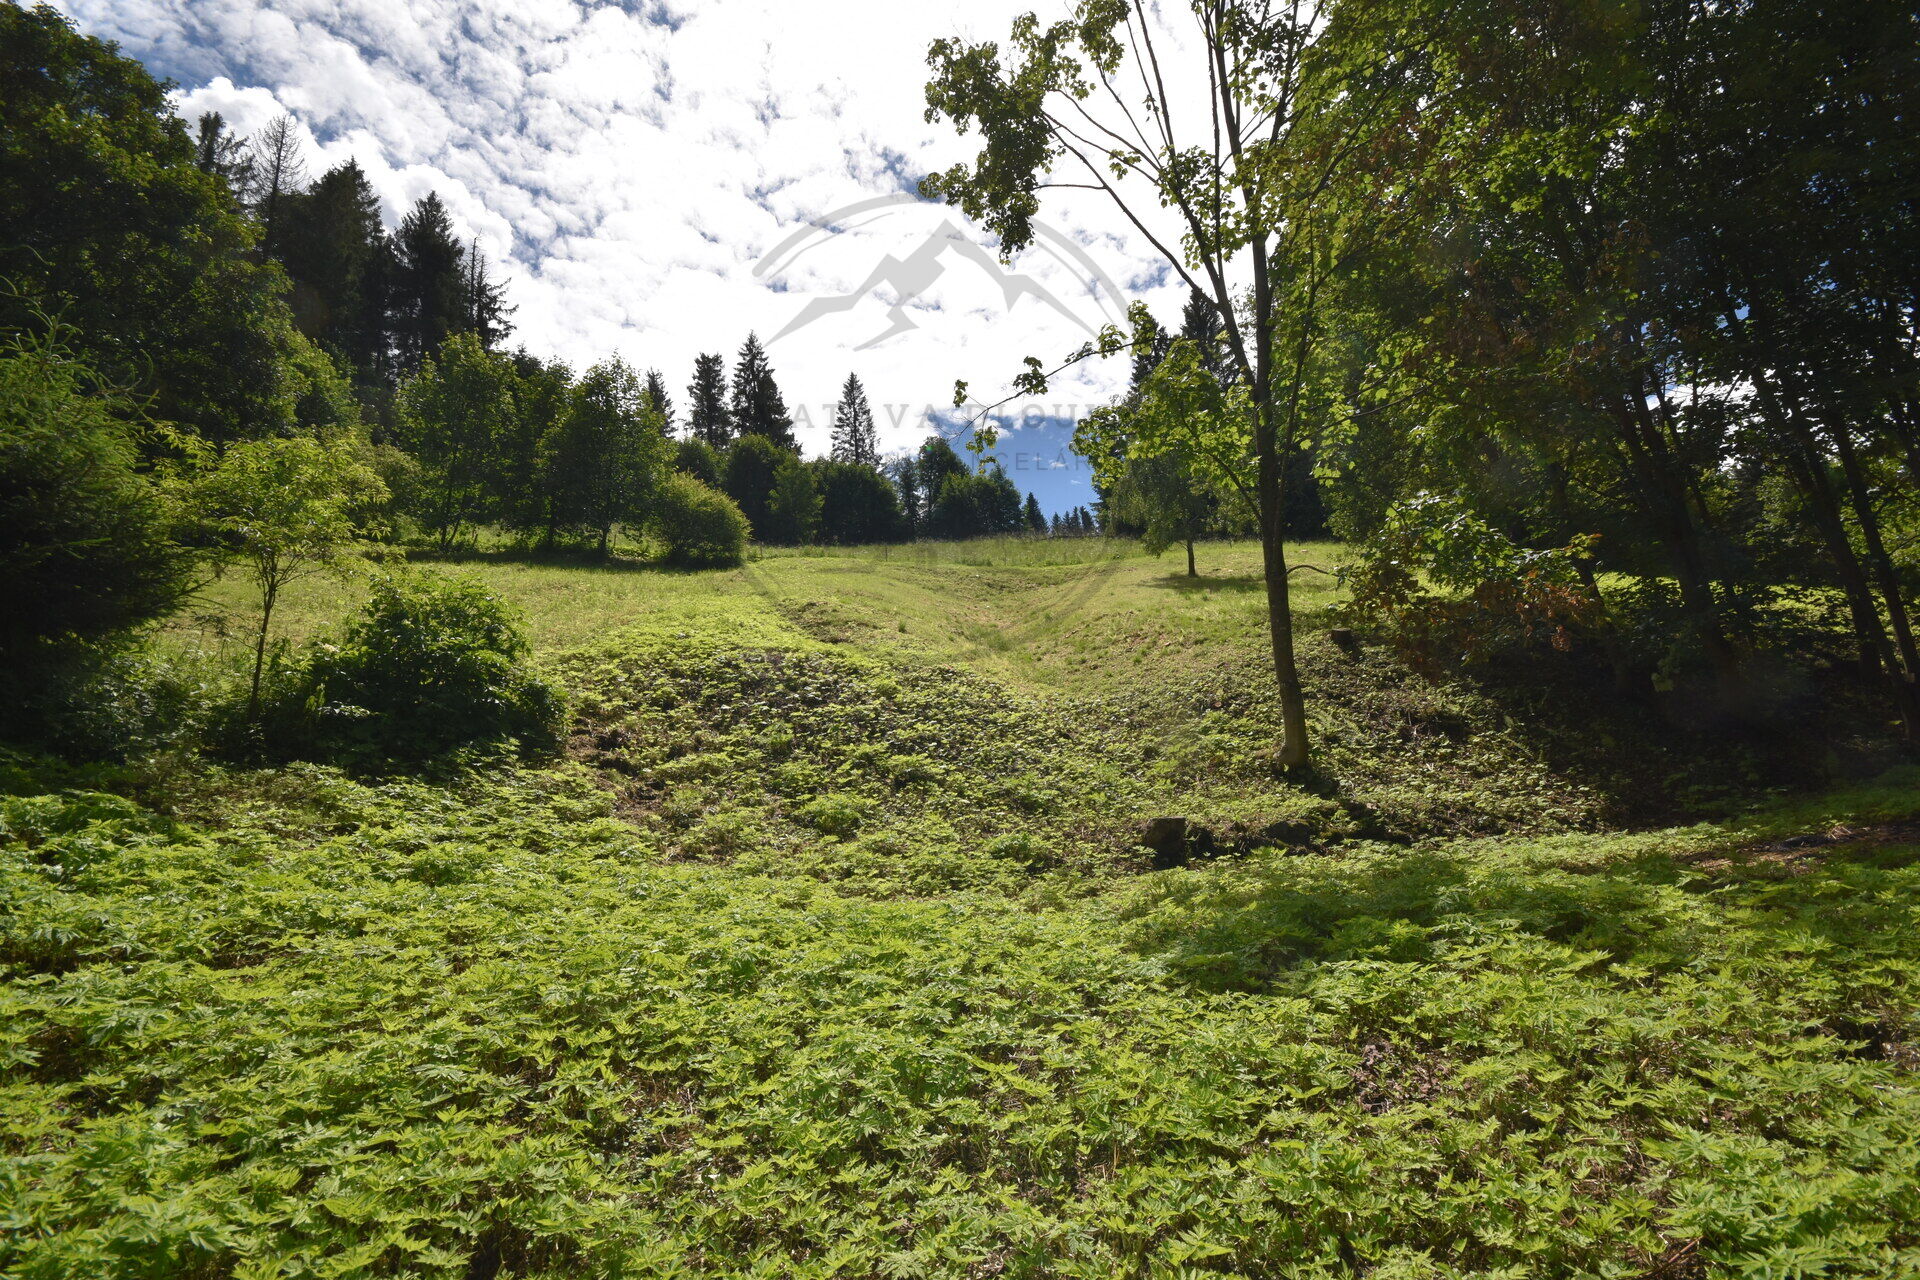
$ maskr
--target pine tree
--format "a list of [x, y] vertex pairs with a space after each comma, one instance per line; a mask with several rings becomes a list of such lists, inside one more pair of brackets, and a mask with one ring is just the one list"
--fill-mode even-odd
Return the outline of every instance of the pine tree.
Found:
[[839, 403], [836, 407], [832, 430], [832, 457], [836, 461], [867, 467], [876, 467], [878, 463], [877, 439], [873, 415], [862, 385], [856, 374], [850, 373], [842, 389]]
[[507, 318], [518, 308], [505, 305], [505, 285], [491, 278], [486, 257], [476, 238], [468, 247], [463, 285], [464, 322], [461, 331], [474, 333], [484, 348], [493, 349], [511, 333], [512, 327]]
[[648, 369], [645, 378], [644, 394], [662, 424], [664, 430], [670, 437], [674, 428], [674, 413], [672, 400], [661, 372], [656, 369]]
[[694, 377], [688, 388], [689, 402], [689, 436], [715, 449], [725, 449], [734, 436], [726, 398], [726, 380], [724, 360], [720, 354], [699, 354], [695, 360]]
[[1198, 290], [1193, 290], [1183, 310], [1180, 336], [1194, 343], [1199, 350], [1202, 367], [1224, 385], [1232, 381], [1231, 362], [1224, 345], [1224, 326], [1218, 309], [1212, 300]]
[[367, 383], [384, 381], [390, 369], [390, 339], [387, 306], [392, 250], [381, 221], [379, 201], [359, 166], [350, 160], [326, 173], [307, 190], [286, 202], [280, 261], [296, 286], [289, 300], [302, 333], [341, 355]]
[[755, 333], [750, 333], [738, 356], [732, 384], [730, 410], [735, 430], [739, 435], [761, 435], [788, 450], [798, 450], [791, 422], [764, 351]]
[[1027, 530], [1032, 533], [1043, 534], [1047, 532], [1047, 522], [1034, 494], [1029, 492], [1026, 497], [1024, 509], [1024, 519]]
[[1136, 342], [1132, 354], [1130, 391], [1136, 396], [1146, 380], [1166, 356], [1171, 344], [1171, 335], [1148, 314], [1145, 324], [1136, 332]]
[[250, 147], [254, 162], [254, 212], [262, 227], [262, 244], [270, 254], [279, 255], [284, 207], [289, 198], [303, 189], [306, 175], [296, 123], [290, 114], [283, 113], [272, 121], [255, 137]]
[[195, 143], [197, 165], [201, 171], [221, 177], [242, 203], [249, 201], [253, 180], [253, 159], [247, 143], [229, 130], [222, 115], [216, 111], [198, 116]]
[[428, 193], [408, 213], [395, 236], [395, 268], [392, 295], [396, 355], [402, 372], [410, 373], [450, 335], [469, 327], [471, 315], [466, 296], [465, 250], [455, 238], [449, 214], [436, 193]]

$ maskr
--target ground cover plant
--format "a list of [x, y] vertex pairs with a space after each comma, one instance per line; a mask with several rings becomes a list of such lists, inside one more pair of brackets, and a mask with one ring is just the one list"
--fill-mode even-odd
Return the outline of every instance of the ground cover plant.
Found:
[[[1603, 794], [1516, 747], [1493, 698], [1420, 680], [1371, 647], [1354, 661], [1328, 642], [1329, 729], [1381, 769], [1306, 786], [1257, 760], [1258, 698], [1229, 680], [1240, 619], [1260, 602], [1218, 577], [1211, 608], [1155, 609], [1178, 566], [1091, 549], [1077, 566], [774, 556], [725, 574], [559, 569], [621, 594], [616, 633], [534, 654], [575, 701], [571, 745], [551, 762], [495, 759], [439, 781], [350, 776], [330, 767], [74, 766], [14, 753], [4, 779], [4, 1275], [35, 1276], [1085, 1275], [1890, 1275], [1920, 1259], [1920, 1098], [1914, 998], [1920, 780], [1897, 772], [1864, 789], [1762, 805], [1705, 825], [1608, 832]], [[1138, 825], [1174, 810], [1239, 843], [1157, 872]], [[520, 567], [488, 579], [540, 635], [564, 634], [577, 602]], [[1189, 681], [1140, 675], [1126, 647], [1077, 648], [1088, 627], [1196, 655]], [[1088, 601], [1084, 614], [998, 647], [984, 637], [1034, 614], [1036, 595]]]

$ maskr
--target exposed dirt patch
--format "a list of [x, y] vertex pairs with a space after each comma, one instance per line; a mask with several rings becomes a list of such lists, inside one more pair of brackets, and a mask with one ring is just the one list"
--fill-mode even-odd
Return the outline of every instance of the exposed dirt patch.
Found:
[[1861, 845], [1920, 844], [1920, 821], [1903, 821], [1890, 823], [1861, 825], [1837, 824], [1823, 831], [1807, 833], [1742, 850], [1731, 856], [1710, 856], [1682, 860], [1702, 870], [1719, 871], [1737, 865], [1774, 864], [1801, 870], [1810, 870], [1836, 849]]

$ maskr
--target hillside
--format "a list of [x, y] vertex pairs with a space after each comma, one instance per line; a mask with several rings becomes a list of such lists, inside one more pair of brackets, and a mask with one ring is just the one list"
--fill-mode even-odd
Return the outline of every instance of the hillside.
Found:
[[[3, 1275], [789, 1276], [1894, 1275], [1920, 1269], [1920, 1038], [1916, 1038], [1920, 787], [1910, 769], [1826, 794], [1789, 794], [1794, 744], [1703, 742], [1646, 709], [1615, 709], [1571, 667], [1530, 669], [1524, 721], [1501, 674], [1435, 683], [1368, 643], [1352, 654], [1331, 642], [1332, 578], [1298, 578], [1321, 760], [1311, 776], [1275, 771], [1252, 547], [1203, 545], [1201, 577], [1095, 539], [769, 555], [720, 574], [479, 562], [465, 566], [524, 607], [540, 664], [570, 689], [576, 717], [565, 758], [380, 780], [320, 768], [152, 770], [8, 759], [4, 780]], [[334, 593], [289, 602], [295, 634], [342, 613]], [[1185, 849], [1141, 848], [1147, 822], [1187, 818]], [[162, 642], [189, 651], [213, 632], [184, 620]]]

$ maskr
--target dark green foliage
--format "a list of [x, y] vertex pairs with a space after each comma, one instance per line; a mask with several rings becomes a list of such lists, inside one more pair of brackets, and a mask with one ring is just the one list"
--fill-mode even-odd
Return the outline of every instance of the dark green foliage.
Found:
[[403, 371], [415, 371], [448, 337], [466, 328], [465, 249], [455, 238], [446, 208], [436, 193], [428, 193], [409, 212], [393, 236], [395, 256], [391, 300], [397, 362]]
[[658, 369], [649, 369], [645, 376], [644, 393], [651, 408], [660, 421], [662, 431], [670, 437], [674, 433], [675, 419], [672, 399], [663, 374]]
[[716, 353], [696, 356], [693, 382], [688, 386], [689, 406], [688, 428], [690, 436], [717, 450], [723, 449], [732, 441], [734, 430], [727, 403], [725, 366], [723, 356]]
[[650, 495], [666, 472], [668, 444], [636, 373], [617, 358], [589, 368], [573, 389], [565, 416], [551, 443], [548, 479], [563, 526], [594, 540], [601, 554], [608, 552], [614, 526], [644, 519]]
[[107, 42], [79, 35], [49, 6], [24, 7], [0, 3], [0, 98], [6, 117], [0, 132], [0, 282], [0, 326], [17, 331], [36, 329], [35, 313], [55, 314], [74, 329], [77, 352], [110, 381], [151, 397], [151, 415], [219, 440], [291, 428], [278, 360], [289, 325], [276, 296], [283, 278], [249, 254], [255, 236], [222, 175], [201, 170], [187, 127], [169, 108], [164, 86]]
[[758, 532], [762, 541], [781, 545], [804, 545], [814, 542], [819, 531], [821, 500], [815, 484], [814, 469], [791, 455], [779, 464], [774, 474], [773, 487], [768, 499], [764, 526]]
[[927, 516], [927, 529], [934, 537], [960, 539], [1020, 532], [1025, 527], [1020, 494], [995, 461], [990, 463], [979, 473], [949, 474], [935, 494]]
[[0, 700], [17, 700], [42, 678], [47, 667], [89, 645], [123, 635], [177, 608], [195, 585], [193, 558], [174, 541], [174, 516], [160, 489], [137, 469], [139, 452], [126, 401], [102, 391], [92, 372], [60, 346], [63, 331], [39, 338], [17, 338], [0, 349], [0, 600]]
[[857, 375], [849, 374], [835, 409], [832, 428], [832, 459], [836, 462], [851, 464], [871, 469], [877, 467], [879, 459], [874, 418], [863, 387]]
[[1023, 509], [1023, 520], [1029, 533], [1045, 534], [1048, 528], [1046, 518], [1040, 507], [1035, 495], [1029, 491]]
[[772, 498], [779, 469], [795, 456], [765, 435], [750, 433], [741, 435], [727, 453], [724, 476], [724, 490], [748, 519], [755, 539], [766, 539], [769, 526]]
[[674, 452], [674, 470], [689, 476], [712, 488], [719, 488], [722, 482], [723, 462], [721, 454], [699, 436], [677, 441]]
[[381, 219], [379, 201], [358, 164], [350, 160], [324, 174], [309, 189], [287, 197], [276, 252], [294, 284], [288, 300], [301, 331], [343, 357], [365, 383], [385, 379], [390, 367], [388, 300], [397, 265]]
[[820, 499], [819, 540], [829, 544], [856, 545], [894, 541], [903, 535], [903, 518], [895, 489], [875, 468], [834, 461], [823, 461], [811, 465]]
[[521, 349], [510, 357], [515, 376], [511, 414], [500, 427], [496, 470], [489, 483], [492, 501], [502, 523], [514, 532], [535, 537], [542, 545], [551, 546], [570, 522], [562, 506], [564, 496], [556, 482], [561, 478], [553, 469], [559, 427], [567, 416], [573, 392], [573, 371], [561, 360], [546, 361]]
[[912, 465], [909, 478], [918, 497], [921, 517], [929, 517], [942, 488], [949, 478], [968, 475], [970, 469], [943, 436], [929, 436], [911, 459]]
[[527, 671], [528, 650], [518, 613], [476, 578], [420, 575], [382, 578], [375, 583], [368, 603], [337, 646], [321, 646], [296, 684], [302, 695], [297, 726], [276, 725], [286, 736], [275, 746], [298, 757], [316, 749], [321, 757], [363, 764], [429, 762], [457, 749], [515, 741], [525, 751], [549, 750], [556, 744], [563, 712], [557, 690]]
[[678, 471], [664, 479], [653, 503], [648, 527], [664, 544], [666, 562], [677, 566], [706, 569], [738, 566], [744, 559], [749, 531], [747, 519], [732, 500], [693, 475]]
[[729, 406], [729, 418], [732, 431], [739, 436], [758, 435], [784, 449], [797, 450], [791, 421], [764, 350], [755, 334], [750, 333], [739, 353], [734, 369]]

